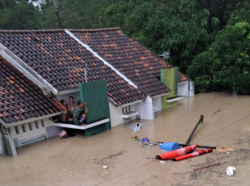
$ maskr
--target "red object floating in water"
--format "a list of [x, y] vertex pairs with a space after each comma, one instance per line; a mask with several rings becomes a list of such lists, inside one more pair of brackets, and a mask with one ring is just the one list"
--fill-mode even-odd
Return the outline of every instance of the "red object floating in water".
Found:
[[177, 161], [189, 158], [195, 156], [199, 156], [197, 155], [204, 154], [210, 152], [214, 151], [212, 150], [214, 149], [201, 149], [203, 150], [199, 149], [195, 149], [193, 153], [192, 151], [192, 153], [177, 157], [173, 158]]
[[173, 159], [177, 157], [182, 156], [192, 151], [196, 148], [197, 148], [198, 144], [194, 144], [196, 145], [193, 145], [182, 148], [168, 152], [161, 154], [156, 156], [155, 159], [160, 159], [164, 160], [169, 159]]

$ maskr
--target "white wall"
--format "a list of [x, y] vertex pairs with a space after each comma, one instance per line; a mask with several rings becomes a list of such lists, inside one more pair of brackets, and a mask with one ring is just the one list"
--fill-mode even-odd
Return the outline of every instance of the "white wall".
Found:
[[154, 112], [157, 112], [162, 110], [162, 95], [161, 97], [153, 98], [153, 102]]
[[[158, 112], [158, 111], [162, 110], [162, 100], [161, 102], [162, 97], [154, 98], [154, 100], [151, 99], [153, 98], [147, 97], [147, 99], [143, 102], [139, 103], [135, 105], [136, 111], [138, 111], [140, 114], [140, 118], [143, 119], [150, 120], [154, 120], [154, 112]], [[109, 102], [110, 114], [111, 123], [111, 127], [113, 127], [124, 123], [128, 121], [129, 120], [125, 120], [121, 117], [122, 113], [122, 108], [114, 106], [113, 104]], [[69, 96], [73, 96], [76, 102], [77, 101], [80, 99], [80, 95], [79, 92], [73, 92], [75, 93], [70, 93], [61, 95], [57, 95], [57, 99], [60, 101], [62, 99], [66, 100], [66, 101], [68, 104]], [[134, 111], [134, 105], [131, 105], [131, 111]], [[129, 119], [132, 120], [137, 119], [134, 117], [132, 118]]]
[[154, 118], [154, 107], [152, 97], [151, 99], [148, 95], [146, 99], [144, 102], [143, 102], [136, 104], [136, 110], [140, 113], [140, 117], [141, 119], [150, 120], [154, 120], [155, 116]]
[[[48, 118], [44, 118], [46, 119], [41, 120], [37, 120], [37, 125], [36, 127], [35, 121], [30, 122], [32, 131], [31, 129], [30, 131], [29, 124], [27, 123], [23, 124], [11, 127], [10, 127], [12, 139], [15, 141], [17, 141], [13, 139], [17, 139], [18, 143], [17, 147], [18, 146], [20, 146], [20, 143], [23, 141], [30, 140], [38, 137], [45, 136], [47, 137], [46, 127], [52, 126], [53, 124], [53, 122]], [[22, 125], [25, 129], [25, 131], [23, 131]], [[17, 134], [16, 129], [17, 127], [18, 132]], [[42, 121], [43, 121], [44, 125], [42, 125]]]
[[189, 96], [194, 96], [195, 94], [195, 85], [193, 81], [190, 81], [190, 89]]
[[111, 103], [109, 101], [110, 116], [111, 123], [111, 127], [113, 127], [121, 124], [125, 122], [124, 121], [122, 117], [121, 118], [122, 112], [122, 108], [116, 107]]
[[[117, 107], [115, 106], [111, 103], [109, 103], [110, 113], [111, 127], [114, 127], [121, 124], [131, 121], [136, 119], [136, 117], [126, 118], [127, 119], [122, 118], [123, 112], [122, 113], [122, 109], [121, 107]], [[135, 111], [135, 105], [130, 105], [130, 112], [131, 111]], [[129, 113], [129, 108], [128, 108], [129, 106], [127, 106], [127, 110]], [[125, 108], [122, 108], [124, 109], [124, 113], [125, 111], [126, 113]]]
[[184, 81], [186, 82], [182, 82], [178, 83], [178, 96], [194, 96], [194, 83], [191, 81]]
[[4, 147], [5, 145], [3, 140], [3, 136], [1, 132], [0, 133], [0, 154], [3, 154], [1, 155], [5, 154]]

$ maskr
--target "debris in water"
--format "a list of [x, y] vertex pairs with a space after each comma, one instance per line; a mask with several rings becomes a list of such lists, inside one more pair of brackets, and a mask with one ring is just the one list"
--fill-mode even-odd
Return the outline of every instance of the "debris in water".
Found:
[[139, 123], [131, 125], [127, 126], [134, 131], [134, 134], [137, 130], [138, 132], [143, 126], [143, 124]]
[[239, 149], [242, 151], [250, 151], [250, 149]]
[[199, 170], [210, 167], [218, 165], [220, 165], [220, 163], [216, 163], [216, 164], [209, 165], [198, 168], [194, 169], [194, 171]]
[[226, 171], [227, 175], [229, 176], [233, 176], [234, 172], [236, 169], [235, 167], [228, 166], [227, 170]]
[[160, 148], [164, 150], [169, 151], [175, 150], [180, 148], [180, 145], [178, 143], [174, 142], [166, 142], [162, 144], [161, 143]]
[[61, 132], [56, 135], [61, 138], [68, 133], [64, 130], [61, 131]]
[[138, 137], [137, 136], [133, 136], [132, 135], [131, 140], [136, 141], [140, 141]]
[[148, 138], [147, 137], [143, 137], [145, 138], [142, 138], [142, 143], [149, 143], [150, 142]]
[[228, 147], [224, 147], [220, 148], [215, 149], [219, 152], [226, 152], [233, 151], [235, 149]]

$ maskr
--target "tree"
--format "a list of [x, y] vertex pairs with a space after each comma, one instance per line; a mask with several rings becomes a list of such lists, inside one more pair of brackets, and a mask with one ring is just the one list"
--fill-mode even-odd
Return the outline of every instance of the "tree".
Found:
[[[224, 30], [220, 31], [215, 41], [211, 46], [209, 50], [200, 54], [196, 56], [188, 70], [188, 74], [198, 82], [198, 92], [204, 92], [213, 90], [218, 91], [224, 88], [224, 89], [229, 88], [243, 93], [250, 94], [250, 57], [250, 27], [249, 23], [244, 22], [240, 22], [232, 26], [231, 25], [227, 25]], [[204, 87], [206, 87], [204, 91]]]
[[[102, 17], [104, 10], [105, 12], [106, 7], [118, 1], [119, 0], [76, 0], [72, 1], [68, 0], [59, 0], [51, 1], [47, 0], [47, 1], [43, 6], [42, 4], [43, 20], [43, 26], [46, 28], [60, 28], [56, 14], [56, 10], [60, 11], [59, 12], [59, 15], [61, 19], [62, 25], [63, 28], [80, 29], [85, 29], [96, 28], [100, 27], [100, 17]], [[56, 3], [56, 8], [55, 6]]]
[[60, 27], [56, 13], [58, 9], [63, 28], [82, 29], [110, 27], [120, 27], [123, 32], [130, 37], [135, 39], [157, 54], [162, 54], [163, 51], [170, 51], [170, 63], [175, 66], [178, 66], [181, 71], [188, 74], [195, 82], [197, 92], [220, 91], [226, 88], [230, 88], [245, 93], [249, 93], [249, 85], [247, 81], [249, 77], [249, 55], [248, 47], [249, 39], [250, 5], [249, 0], [90, 0], [44, 0], [41, 4], [41, 9], [33, 6], [31, 2], [40, 2], [43, 0], [0, 0], [0, 29], [56, 29]]
[[39, 10], [26, 0], [19, 0], [18, 2], [14, 0], [1, 0], [0, 3], [0, 29], [9, 29], [7, 30], [16, 29], [37, 29], [41, 28], [41, 15], [39, 11]]
[[200, 9], [207, 9], [209, 12], [209, 16], [207, 20], [207, 23], [208, 33], [212, 33], [213, 32], [212, 27], [212, 20], [213, 18], [217, 18], [219, 20], [219, 24], [221, 28], [225, 27], [230, 19], [233, 12], [241, 8], [243, 5], [245, 1], [246, 0], [197, 0], [197, 4]]
[[208, 44], [209, 38], [206, 28], [206, 19], [208, 12], [204, 10], [196, 13], [196, 1], [171, 0], [161, 1], [157, 0], [153, 1], [147, 0], [131, 0], [133, 1], [124, 0], [116, 4], [107, 8], [103, 17], [103, 21], [105, 27], [119, 26], [125, 33], [131, 37], [135, 37], [138, 41], [145, 45], [156, 53], [159, 54], [166, 50], [170, 51], [171, 57], [171, 63], [174, 65], [179, 66], [181, 71], [185, 72], [193, 57], [195, 55], [205, 50]]

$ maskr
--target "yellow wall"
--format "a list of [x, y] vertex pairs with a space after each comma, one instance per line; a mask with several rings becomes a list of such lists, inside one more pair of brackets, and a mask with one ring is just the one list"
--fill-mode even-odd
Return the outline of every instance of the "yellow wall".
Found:
[[161, 80], [167, 87], [171, 89], [171, 93], [170, 91], [169, 95], [165, 96], [162, 97], [162, 110], [163, 110], [176, 106], [178, 102], [176, 101], [171, 103], [167, 103], [167, 98], [171, 98], [177, 96], [178, 88], [178, 71], [177, 67], [170, 67], [172, 68], [162, 69], [161, 70]]

